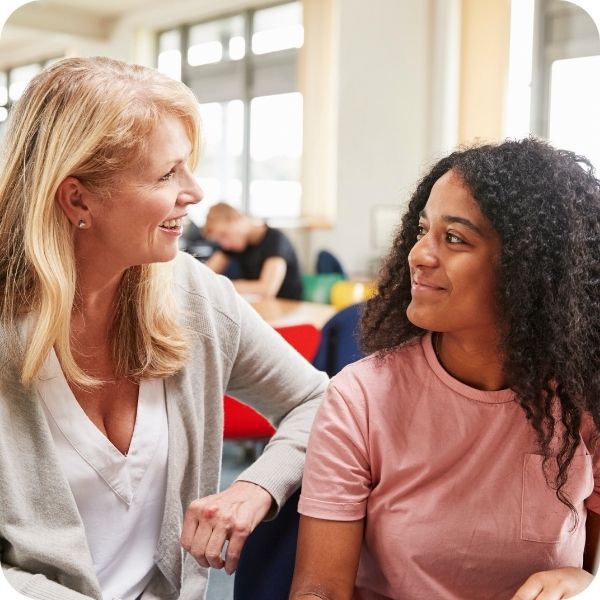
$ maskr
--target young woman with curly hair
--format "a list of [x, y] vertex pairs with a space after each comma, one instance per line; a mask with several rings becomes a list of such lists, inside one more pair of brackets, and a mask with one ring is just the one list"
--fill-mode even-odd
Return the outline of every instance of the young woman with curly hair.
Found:
[[591, 581], [600, 520], [600, 448], [594, 444], [600, 417], [600, 186], [587, 160], [532, 138], [460, 150], [439, 161], [419, 183], [381, 272], [378, 295], [368, 303], [362, 323], [362, 344], [372, 355], [348, 367], [332, 381], [311, 435], [299, 509], [302, 513], [293, 599], [510, 600], [550, 600], [567, 597], [585, 588]]

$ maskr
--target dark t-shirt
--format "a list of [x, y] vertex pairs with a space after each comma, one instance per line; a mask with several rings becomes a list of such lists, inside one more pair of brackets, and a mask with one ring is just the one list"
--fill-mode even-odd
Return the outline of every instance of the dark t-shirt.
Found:
[[242, 252], [235, 252], [222, 250], [227, 256], [238, 261], [241, 271], [241, 278], [252, 280], [258, 280], [264, 262], [270, 257], [282, 257], [287, 265], [285, 277], [277, 294], [278, 298], [300, 299], [302, 292], [302, 280], [298, 260], [294, 249], [288, 238], [280, 231], [267, 226], [266, 234], [258, 244], [249, 246]]

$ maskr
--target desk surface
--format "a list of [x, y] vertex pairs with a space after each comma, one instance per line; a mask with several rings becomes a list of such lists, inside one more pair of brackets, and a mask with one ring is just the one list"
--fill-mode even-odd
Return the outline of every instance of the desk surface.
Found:
[[265, 321], [274, 327], [297, 325], [305, 323], [309, 323], [320, 329], [338, 310], [332, 305], [301, 301], [273, 298], [267, 299], [251, 300], [252, 305]]

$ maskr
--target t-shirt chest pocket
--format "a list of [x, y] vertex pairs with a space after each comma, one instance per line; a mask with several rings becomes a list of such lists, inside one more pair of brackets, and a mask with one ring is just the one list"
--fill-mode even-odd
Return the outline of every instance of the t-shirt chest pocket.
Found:
[[[521, 521], [521, 539], [529, 541], [548, 543], [557, 543], [563, 540], [570, 534], [575, 522], [571, 510], [557, 498], [555, 490], [548, 486], [543, 469], [543, 456], [536, 454], [526, 454], [524, 458]], [[579, 454], [574, 456], [568, 472], [568, 480], [564, 488], [569, 500], [573, 505], [580, 516], [583, 512], [583, 501], [592, 494], [594, 484], [591, 455], [587, 454]], [[582, 526], [580, 520], [578, 527]]]

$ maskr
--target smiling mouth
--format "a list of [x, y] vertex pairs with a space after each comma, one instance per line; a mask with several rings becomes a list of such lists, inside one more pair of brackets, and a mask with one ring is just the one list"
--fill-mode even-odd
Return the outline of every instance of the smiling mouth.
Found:
[[431, 284], [425, 283], [419, 281], [413, 280], [411, 283], [411, 290], [419, 292], [433, 292], [444, 291], [445, 288]]
[[178, 219], [168, 219], [162, 222], [159, 226], [161, 229], [165, 229], [168, 231], [178, 231], [181, 227], [183, 222], [183, 218], [179, 217]]

